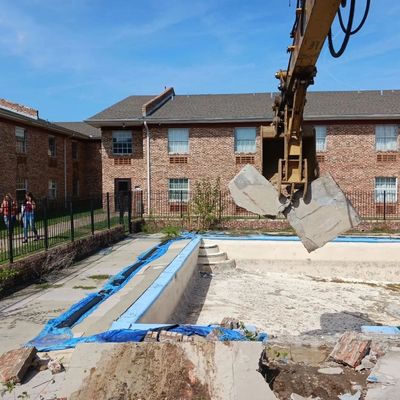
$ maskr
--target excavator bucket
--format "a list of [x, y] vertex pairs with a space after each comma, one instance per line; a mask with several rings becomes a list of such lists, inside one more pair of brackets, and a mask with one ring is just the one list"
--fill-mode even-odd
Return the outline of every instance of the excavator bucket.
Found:
[[314, 251], [360, 223], [360, 218], [357, 212], [333, 178], [328, 174], [315, 180], [309, 184], [305, 198], [300, 190], [294, 194], [291, 200], [283, 199], [274, 186], [261, 175], [254, 167], [247, 165], [241, 170], [229, 184], [229, 189], [236, 204], [243, 208], [260, 215], [277, 216], [281, 213], [286, 217], [289, 223], [293, 228], [308, 252]]

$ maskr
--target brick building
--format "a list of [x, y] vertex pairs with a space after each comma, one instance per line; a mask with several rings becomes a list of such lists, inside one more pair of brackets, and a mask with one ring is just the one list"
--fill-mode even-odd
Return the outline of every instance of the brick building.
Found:
[[18, 200], [22, 200], [26, 191], [32, 191], [38, 198], [46, 196], [53, 199], [77, 196], [101, 195], [100, 132], [96, 129], [83, 123], [72, 126], [68, 125], [50, 123], [40, 118], [37, 110], [1, 99], [0, 104], [0, 168], [1, 172], [0, 187], [0, 197], [9, 192], [15, 195]]
[[[283, 139], [262, 137], [260, 126], [271, 124], [274, 94], [176, 95], [171, 87], [159, 96], [130, 96], [85, 121], [102, 130], [102, 163], [103, 191], [115, 192], [128, 190], [138, 186], [146, 191], [169, 191], [170, 201], [178, 191], [189, 191], [199, 178], [221, 178], [223, 189], [244, 164], [253, 164], [270, 180], [276, 172], [278, 159], [283, 153]], [[363, 91], [359, 92], [309, 92], [305, 118], [306, 124], [315, 128], [316, 140], [311, 136], [304, 139], [305, 146], [311, 153], [316, 150], [320, 173], [330, 172], [345, 191], [362, 191], [371, 193], [376, 203], [380, 202], [384, 191], [388, 196], [386, 200], [397, 204], [398, 179], [400, 172], [400, 160], [398, 152], [398, 127], [400, 120], [400, 91]]]

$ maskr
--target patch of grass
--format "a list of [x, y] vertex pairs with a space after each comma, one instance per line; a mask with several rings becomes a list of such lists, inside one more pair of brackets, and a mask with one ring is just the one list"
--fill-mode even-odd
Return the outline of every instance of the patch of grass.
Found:
[[166, 227], [162, 229], [162, 232], [168, 240], [169, 239], [175, 238], [179, 236], [180, 236], [181, 230], [181, 228], [174, 226], [166, 226]]
[[45, 283], [41, 283], [34, 285], [38, 288], [43, 290], [45, 289], [54, 288], [58, 288], [63, 286], [63, 284], [54, 284], [47, 282], [43, 282]]
[[73, 289], [79, 289], [88, 290], [92, 290], [98, 288], [95, 286], [86, 286], [76, 285], [78, 286], [74, 286]]
[[105, 274], [101, 275], [103, 274], [99, 274], [97, 275], [93, 275], [89, 276], [90, 279], [99, 280], [106, 280], [110, 278], [112, 276], [110, 275]]

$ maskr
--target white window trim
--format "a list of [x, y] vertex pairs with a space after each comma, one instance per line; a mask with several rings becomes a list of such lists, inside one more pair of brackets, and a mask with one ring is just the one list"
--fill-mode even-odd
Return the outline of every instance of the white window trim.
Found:
[[[397, 152], [399, 148], [398, 140], [399, 134], [399, 127], [398, 125], [386, 124], [382, 124], [380, 125], [376, 125], [375, 128], [375, 151], [380, 152]], [[378, 129], [383, 127], [384, 128], [386, 128], [391, 127], [395, 129], [396, 133], [395, 134], [395, 145], [393, 149], [377, 148], [381, 146], [381, 145], [378, 141]], [[384, 143], [383, 147], [386, 145]]]
[[[57, 144], [56, 137], [53, 135], [48, 135], [48, 156], [53, 158], [57, 157]], [[51, 154], [50, 145], [50, 138], [53, 138], [54, 140], [54, 154]]]
[[[54, 200], [58, 199], [57, 198], [58, 191], [57, 186], [57, 182], [55, 180], [51, 179], [48, 182], [48, 195], [49, 199]], [[54, 196], [50, 196], [50, 190], [53, 191], [54, 191]], [[54, 183], [54, 188], [53, 186]]]
[[[190, 150], [190, 132], [189, 128], [169, 128], [168, 131], [168, 144], [167, 142], [168, 150], [168, 154], [172, 155], [181, 154], [189, 154]], [[173, 130], [179, 130], [186, 131], [187, 133], [187, 150], [184, 152], [174, 152], [170, 151], [170, 131], [172, 131]]]
[[[253, 127], [235, 127], [234, 130], [234, 150], [235, 154], [256, 154], [257, 152], [257, 128]], [[254, 151], [245, 151], [247, 152], [239, 151], [237, 149], [237, 130], [240, 129], [250, 129], [254, 130], [255, 134], [254, 141]]]
[[[121, 130], [113, 130], [112, 133], [112, 137], [111, 141], [112, 151], [113, 155], [125, 156], [132, 155], [134, 150], [133, 141], [133, 134], [132, 130], [123, 130], [119, 129]], [[114, 134], [115, 134], [118, 133], [130, 134], [131, 142], [131, 151], [129, 152], [115, 152], [114, 143]]]
[[[190, 179], [188, 178], [168, 178], [168, 199], [169, 203], [180, 203], [180, 198], [175, 200], [176, 199], [170, 199], [170, 193], [171, 191], [180, 193], [181, 191], [185, 193], [186, 191], [187, 195], [187, 198], [182, 200], [182, 203], [187, 203], [189, 202], [190, 184]], [[174, 189], [170, 189], [170, 181], [173, 180], [187, 180], [187, 189], [183, 190]]]
[[[316, 152], [318, 153], [322, 153], [327, 151], [327, 126], [323, 125], [318, 125], [314, 127], [315, 131], [315, 140]], [[319, 149], [318, 145], [317, 136], [317, 128], [324, 129], [325, 133], [323, 145]]]
[[[386, 204], [390, 204], [397, 203], [398, 199], [398, 179], [397, 177], [383, 176], [378, 176], [380, 177], [375, 177], [374, 184], [374, 199], [375, 203], [382, 203], [384, 202], [383, 197], [383, 192], [386, 192], [385, 201]], [[378, 189], [377, 186], [377, 179], [395, 179], [395, 189]], [[382, 200], [381, 201], [380, 196], [382, 196]], [[393, 196], [394, 193], [394, 198]]]
[[15, 126], [15, 133], [16, 141], [18, 144], [18, 139], [22, 139], [18, 134], [19, 131], [22, 130], [24, 137], [23, 136], [24, 149], [21, 153], [21, 151], [17, 151], [18, 154], [26, 154], [27, 152], [27, 130], [24, 128], [19, 126]]

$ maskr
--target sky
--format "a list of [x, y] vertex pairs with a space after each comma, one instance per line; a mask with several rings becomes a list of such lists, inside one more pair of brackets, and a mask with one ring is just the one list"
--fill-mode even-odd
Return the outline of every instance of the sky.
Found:
[[[287, 66], [286, 48], [290, 43], [289, 33], [294, 20], [295, 0], [149, 0], [145, 1], [127, 0], [0, 0], [0, 97], [38, 109], [40, 117], [52, 121], [79, 121], [89, 117], [130, 95], [159, 94], [166, 87], [173, 86], [177, 94], [222, 93], [247, 93], [276, 91], [278, 81], [273, 77], [276, 71]], [[400, 3], [392, 0], [372, 0], [369, 18], [363, 30], [352, 38], [345, 54], [339, 59], [332, 58], [326, 44], [318, 62], [318, 75], [311, 90], [387, 90], [400, 88], [400, 32], [399, 25]], [[337, 47], [343, 37], [336, 22], [332, 28]], [[365, 0], [357, 0], [358, 19], [365, 6]]]

